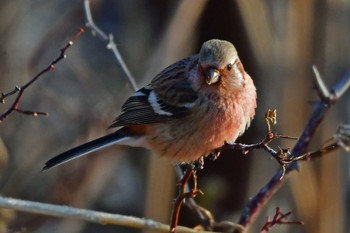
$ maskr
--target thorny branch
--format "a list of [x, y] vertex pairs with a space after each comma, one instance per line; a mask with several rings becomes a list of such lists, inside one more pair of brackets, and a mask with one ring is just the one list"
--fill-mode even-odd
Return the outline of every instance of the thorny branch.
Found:
[[60, 55], [55, 59], [44, 69], [23, 86], [19, 86], [17, 85], [14, 90], [7, 93], [2, 93], [0, 99], [0, 103], [5, 103], [5, 99], [17, 93], [17, 95], [14, 101], [10, 107], [7, 111], [0, 115], [0, 123], [4, 121], [11, 113], [15, 111], [23, 114], [36, 116], [40, 115], [44, 115], [46, 116], [49, 114], [46, 112], [42, 112], [26, 110], [19, 109], [19, 104], [23, 96], [25, 90], [41, 77], [43, 75], [46, 73], [55, 69], [55, 65], [60, 61], [65, 58], [66, 58], [66, 54], [65, 53], [75, 42], [80, 36], [83, 32], [83, 31], [82, 27], [75, 35], [72, 39], [72, 40], [67, 43], [67, 45], [60, 50]]
[[280, 208], [278, 207], [277, 206], [275, 214], [272, 220], [271, 221], [269, 217], [268, 216], [266, 222], [263, 227], [262, 226], [261, 233], [263, 233], [268, 232], [273, 226], [278, 225], [287, 225], [298, 224], [300, 225], [304, 223], [301, 221], [289, 221], [285, 220], [290, 216], [292, 212], [282, 213]]

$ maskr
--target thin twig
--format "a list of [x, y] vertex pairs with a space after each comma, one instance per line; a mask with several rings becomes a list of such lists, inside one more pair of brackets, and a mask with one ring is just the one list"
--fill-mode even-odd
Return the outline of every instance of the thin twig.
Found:
[[5, 103], [5, 99], [8, 97], [13, 95], [19, 91], [20, 91], [21, 87], [17, 85], [16, 85], [13, 91], [11, 91], [7, 93], [2, 93], [0, 99], [0, 103], [4, 104]]
[[[76, 208], [65, 206], [49, 204], [39, 203], [40, 202], [27, 201], [11, 198], [7, 198], [0, 196], [0, 207], [14, 209], [20, 211], [37, 214], [41, 214], [51, 216], [69, 218], [77, 219], [104, 225], [115, 225], [129, 227], [139, 229], [147, 229], [156, 231], [161, 232], [169, 232], [169, 225], [163, 224], [159, 222], [149, 219], [121, 215], [83, 209]], [[176, 231], [179, 233], [213, 233], [215, 232], [203, 231], [199, 231], [191, 229], [186, 227], [178, 226]]]
[[325, 99], [329, 98], [330, 94], [328, 89], [325, 84], [316, 66], [314, 64], [312, 67], [314, 74], [316, 84], [318, 93], [320, 97], [320, 98]]
[[25, 90], [35, 82], [43, 75], [46, 73], [55, 69], [55, 65], [63, 59], [67, 57], [66, 56], [65, 52], [71, 47], [84, 31], [81, 27], [80, 30], [75, 35], [72, 39], [72, 40], [67, 43], [67, 45], [60, 50], [60, 55], [49, 64], [46, 68], [41, 71], [34, 77], [24, 85], [20, 87], [21, 86], [16, 86], [16, 87], [13, 91], [6, 93], [2, 93], [0, 100], [2, 104], [6, 98], [17, 93], [17, 95], [14, 101], [10, 107], [7, 111], [0, 115], [0, 123], [4, 121], [12, 112], [16, 111], [27, 115], [31, 115], [35, 116], [40, 115], [48, 115], [48, 113], [44, 112], [31, 111], [27, 110], [22, 110], [18, 108], [18, 106], [23, 96]]
[[266, 222], [263, 227], [262, 226], [261, 233], [263, 233], [268, 232], [273, 226], [278, 225], [301, 225], [304, 223], [301, 221], [289, 221], [285, 220], [293, 213], [291, 211], [286, 213], [282, 213], [280, 208], [278, 207], [277, 206], [275, 213], [275, 214], [272, 220], [271, 221], [269, 217], [268, 216]]
[[346, 152], [350, 152], [350, 124], [346, 125], [342, 124], [340, 124], [336, 132], [333, 136], [332, 140], [335, 140], [339, 146], [341, 146]]
[[36, 116], [40, 115], [47, 116], [49, 115], [48, 112], [44, 112], [34, 111], [28, 110], [14, 109], [14, 111], [19, 112], [25, 115], [31, 115], [36, 117]]
[[128, 82], [133, 91], [137, 91], [137, 86], [135, 80], [131, 74], [122, 57], [114, 41], [113, 34], [108, 34], [108, 35], [95, 24], [91, 13], [90, 5], [90, 1], [88, 0], [84, 0], [84, 9], [86, 17], [86, 22], [87, 20], [86, 26], [90, 28], [92, 30], [93, 34], [95, 34], [106, 44], [107, 48], [111, 50], [113, 53], [118, 63], [121, 67], [126, 76]]
[[285, 158], [281, 158], [280, 163], [286, 165], [297, 161], [310, 160], [317, 158], [341, 148], [348, 152], [350, 151], [350, 125], [340, 125], [337, 130], [333, 137], [329, 139], [324, 143], [322, 147], [317, 150], [309, 152], [307, 152], [301, 155], [295, 156], [291, 156], [288, 154]]

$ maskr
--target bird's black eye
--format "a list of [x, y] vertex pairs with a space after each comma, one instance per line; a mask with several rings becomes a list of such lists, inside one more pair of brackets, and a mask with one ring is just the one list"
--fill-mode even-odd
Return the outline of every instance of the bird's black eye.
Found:
[[232, 68], [233, 66], [233, 65], [231, 63], [227, 65], [226, 68], [229, 72]]

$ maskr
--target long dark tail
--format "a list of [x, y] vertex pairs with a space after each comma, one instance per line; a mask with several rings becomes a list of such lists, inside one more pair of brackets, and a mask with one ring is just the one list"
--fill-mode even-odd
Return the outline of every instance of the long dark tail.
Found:
[[113, 133], [94, 140], [81, 145], [71, 149], [56, 156], [51, 159], [45, 163], [45, 165], [42, 170], [43, 171], [54, 167], [60, 165], [69, 161], [88, 154], [95, 151], [99, 150], [117, 143], [123, 139], [126, 138], [126, 135], [119, 131], [117, 131]]

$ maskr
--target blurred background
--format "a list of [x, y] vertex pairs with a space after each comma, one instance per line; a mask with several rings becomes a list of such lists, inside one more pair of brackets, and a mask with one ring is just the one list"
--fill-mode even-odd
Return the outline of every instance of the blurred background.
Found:
[[[278, 133], [299, 136], [304, 127], [312, 109], [310, 102], [317, 99], [313, 86], [312, 64], [317, 65], [327, 85], [332, 86], [350, 67], [350, 0], [344, 0], [196, 0], [189, 1], [133, 0], [127, 1], [91, 0], [92, 13], [96, 23], [106, 32], [113, 34], [119, 50], [139, 86], [146, 84], [160, 71], [171, 63], [197, 52], [204, 41], [214, 38], [229, 40], [235, 45], [246, 70], [253, 78], [258, 90], [258, 109], [251, 127], [239, 141], [246, 143], [258, 142], [266, 135], [264, 113], [269, 109], [277, 109], [278, 117], [275, 129]], [[59, 204], [120, 214], [151, 218], [165, 223], [169, 223], [172, 201], [176, 194], [173, 164], [142, 149], [113, 147], [42, 173], [41, 168], [49, 158], [72, 147], [110, 132], [106, 129], [120, 110], [121, 105], [132, 92], [119, 65], [103, 43], [87, 30], [67, 52], [67, 59], [60, 62], [54, 71], [46, 74], [26, 91], [20, 109], [49, 112], [49, 117], [35, 117], [14, 113], [0, 125], [0, 194], [5, 196], [47, 203]], [[83, 1], [57, 0], [47, 1], [1, 0], [0, 15], [0, 92], [9, 92], [16, 85], [22, 85], [46, 66], [58, 55], [60, 50], [85, 23]], [[291, 220], [302, 220], [306, 225], [276, 226], [271, 232], [317, 233], [328, 232], [350, 232], [349, 167], [348, 154], [340, 152], [330, 154], [316, 161], [302, 163], [300, 172], [291, 174], [260, 215], [250, 232], [259, 232], [267, 216], [273, 216], [277, 206], [284, 212], [293, 211]], [[237, 222], [246, 203], [272, 176], [279, 165], [263, 151], [243, 155], [235, 151], [225, 153], [215, 161], [207, 161], [204, 170], [199, 173], [199, 187], [206, 194], [197, 198], [198, 202], [213, 213], [217, 221], [227, 220]], [[0, 209], [0, 232], [142, 232], [129, 228], [92, 224], [81, 221], [43, 216]], [[309, 149], [315, 149], [334, 134], [339, 123], [350, 123], [350, 96], [348, 92], [330, 111], [315, 136]], [[192, 227], [200, 222], [185, 207], [181, 213], [180, 224]], [[292, 147], [294, 141], [277, 141], [274, 146]], [[8, 98], [0, 108], [3, 113], [15, 98]]]

